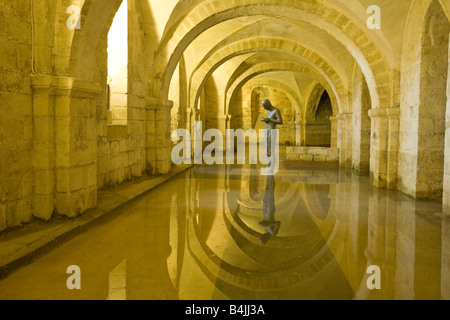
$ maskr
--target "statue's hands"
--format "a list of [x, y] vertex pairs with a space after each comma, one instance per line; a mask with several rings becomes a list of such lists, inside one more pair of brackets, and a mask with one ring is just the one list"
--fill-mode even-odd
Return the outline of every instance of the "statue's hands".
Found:
[[268, 123], [269, 119], [267, 118], [261, 118], [261, 122]]

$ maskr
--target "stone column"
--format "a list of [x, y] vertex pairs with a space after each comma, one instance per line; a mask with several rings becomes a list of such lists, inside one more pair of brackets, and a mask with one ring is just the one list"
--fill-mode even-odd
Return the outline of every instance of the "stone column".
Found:
[[338, 148], [338, 122], [337, 117], [333, 116], [334, 117], [330, 117], [331, 125], [331, 148]]
[[387, 172], [387, 188], [393, 190], [397, 190], [398, 172], [398, 159], [399, 145], [400, 117], [400, 109], [401, 108], [397, 107], [387, 109], [387, 114], [389, 121], [388, 151]]
[[352, 128], [353, 114], [348, 113], [346, 114], [340, 114], [336, 117], [337, 119], [338, 130], [337, 139], [337, 146], [339, 150], [340, 167], [352, 168], [352, 139], [353, 137], [352, 132]]
[[173, 106], [173, 101], [154, 98], [149, 98], [147, 101], [147, 169], [149, 173], [156, 174], [166, 174], [170, 172], [172, 164], [171, 159], [172, 142], [171, 141], [171, 110]]
[[[446, 215], [450, 216], [450, 109], [449, 104], [446, 111], [446, 121], [445, 144], [445, 151], [444, 170], [443, 193], [443, 210]], [[448, 90], [449, 98], [450, 96], [450, 80], [447, 85], [449, 86]]]
[[55, 193], [55, 120], [55, 113], [54, 106], [51, 102], [54, 91], [51, 77], [46, 78], [41, 77], [37, 78], [32, 78], [33, 98], [33, 135], [34, 139], [33, 150], [34, 186], [33, 209], [33, 215], [39, 218], [47, 220], [50, 219], [55, 209], [54, 201]]
[[58, 214], [73, 217], [97, 205], [97, 136], [96, 119], [97, 99], [101, 92], [101, 86], [95, 83], [67, 77], [39, 76], [32, 78], [34, 116], [35, 120], [34, 133], [35, 140], [34, 145], [33, 161], [35, 172], [35, 186], [33, 212], [35, 216], [45, 219], [49, 219], [55, 210]]
[[224, 137], [226, 136], [226, 130], [231, 128], [231, 116], [229, 115], [220, 115], [219, 118], [219, 128], [216, 129], [219, 129], [221, 131]]
[[301, 146], [301, 123], [299, 121], [295, 121], [295, 146]]
[[379, 108], [368, 111], [372, 121], [371, 148], [370, 171], [374, 186], [381, 188], [395, 189], [397, 185], [398, 157], [399, 137], [399, 108]]

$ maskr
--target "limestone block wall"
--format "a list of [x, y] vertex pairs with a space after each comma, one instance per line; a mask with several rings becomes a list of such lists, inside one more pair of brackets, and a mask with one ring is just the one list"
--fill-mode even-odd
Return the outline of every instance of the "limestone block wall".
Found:
[[[112, 128], [107, 125], [106, 98], [106, 87], [102, 87], [103, 97], [100, 101], [97, 110], [98, 142], [98, 188], [100, 189], [121, 183], [134, 177], [139, 177], [146, 173], [146, 121], [147, 69], [142, 67], [146, 62], [144, 35], [141, 20], [141, 14], [135, 0], [128, 0], [128, 92], [126, 96], [127, 110], [127, 121], [124, 129], [126, 134], [117, 136], [111, 135]], [[100, 62], [102, 77], [101, 85], [106, 86], [107, 66], [107, 58], [103, 56]], [[102, 41], [102, 51], [106, 53], [107, 41], [106, 36]]]
[[334, 148], [309, 147], [300, 147], [286, 147], [286, 157], [288, 161], [299, 161], [316, 162], [320, 162], [339, 163], [339, 153], [338, 149]]
[[331, 122], [317, 122], [315, 123], [307, 123], [305, 128], [306, 144], [308, 146], [318, 146], [329, 147], [331, 144]]
[[33, 175], [32, 153], [33, 149], [32, 102], [30, 82], [31, 66], [31, 25], [29, 1], [16, 1], [0, 0], [0, 70], [1, 74], [0, 89], [0, 231], [18, 225], [23, 222], [29, 221], [32, 215]]

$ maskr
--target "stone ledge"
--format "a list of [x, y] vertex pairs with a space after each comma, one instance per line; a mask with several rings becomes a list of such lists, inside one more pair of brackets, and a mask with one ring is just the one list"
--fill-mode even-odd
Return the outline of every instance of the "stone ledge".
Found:
[[96, 209], [90, 210], [81, 216], [73, 219], [59, 217], [50, 222], [36, 221], [31, 223], [20, 229], [8, 232], [0, 237], [0, 280], [5, 278], [18, 269], [31, 263], [52, 250], [110, 218], [114, 217], [120, 213], [120, 208], [147, 193], [158, 186], [168, 181], [192, 167], [191, 165], [181, 165], [174, 168], [172, 172], [164, 176], [149, 177], [138, 179], [135, 181], [124, 183], [112, 189], [98, 192], [98, 205]]
[[319, 162], [328, 162], [335, 163], [339, 162], [339, 153], [338, 149], [334, 148], [309, 147], [287, 147], [286, 150], [287, 155], [286, 156], [288, 161], [296, 161]]

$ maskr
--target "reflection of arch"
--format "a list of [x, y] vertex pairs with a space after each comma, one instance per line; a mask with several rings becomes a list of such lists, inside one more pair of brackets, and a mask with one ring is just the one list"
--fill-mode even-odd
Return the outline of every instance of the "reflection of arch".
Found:
[[[318, 293], [307, 290], [308, 286], [313, 286], [318, 283], [323, 283], [324, 277], [323, 271], [327, 270], [327, 275], [333, 269], [331, 282], [337, 286], [343, 284], [347, 287], [344, 298], [353, 298], [352, 290], [335, 259], [336, 255], [341, 255], [345, 244], [338, 237], [345, 225], [332, 220], [333, 215], [329, 214], [324, 220], [314, 218], [314, 213], [304, 214], [308, 221], [310, 215], [313, 219], [308, 226], [300, 230], [297, 235], [272, 238], [268, 245], [261, 245], [259, 241], [262, 233], [252, 229], [239, 218], [239, 208], [236, 204], [241, 192], [233, 189], [223, 194], [223, 215], [218, 214], [224, 219], [225, 225], [219, 229], [226, 233], [224, 238], [216, 234], [213, 238], [206, 238], [198, 226], [200, 219], [196, 213], [192, 212], [187, 218], [187, 249], [202, 273], [223, 293], [231, 298], [271, 299], [275, 297], [300, 298], [306, 296], [313, 298]], [[227, 246], [233, 247], [238, 246], [240, 254], [245, 254], [244, 262], [234, 254], [219, 256], [213, 249], [217, 244], [215, 239], [225, 239]], [[303, 213], [307, 207], [299, 201], [300, 207], [294, 209]], [[289, 178], [284, 184], [279, 185], [292, 189]], [[243, 172], [236, 170], [234, 177], [239, 178]], [[230, 239], [236, 243], [229, 244]], [[317, 208], [310, 205], [313, 210]]]

